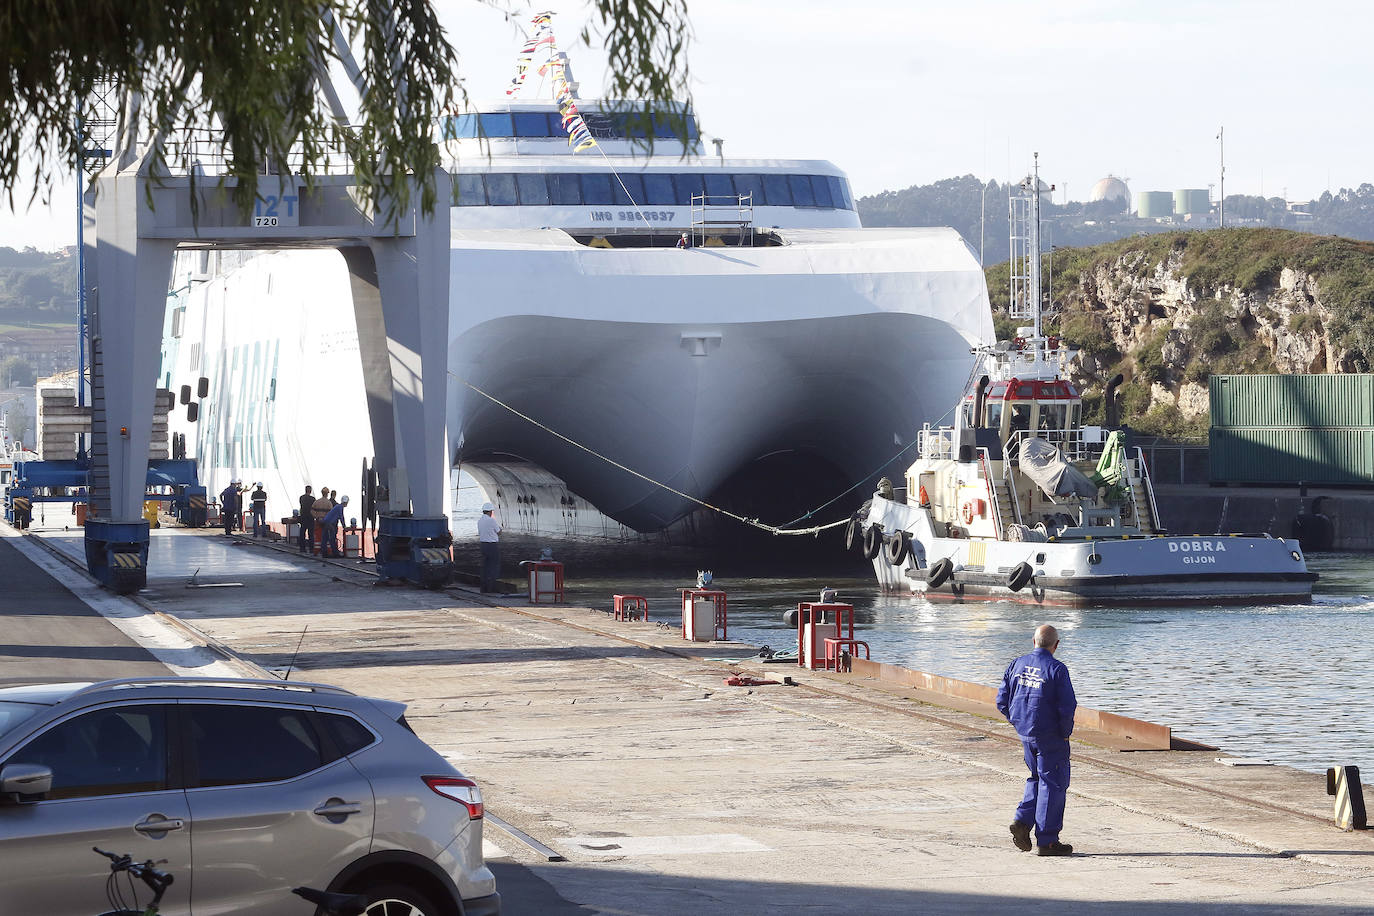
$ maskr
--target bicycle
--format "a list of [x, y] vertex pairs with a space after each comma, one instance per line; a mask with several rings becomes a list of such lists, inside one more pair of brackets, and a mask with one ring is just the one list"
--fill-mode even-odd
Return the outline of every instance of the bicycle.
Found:
[[[173, 876], [157, 869], [156, 865], [164, 863], [150, 860], [141, 863], [135, 862], [128, 854], [118, 855], [93, 846], [93, 851], [111, 860], [111, 871], [106, 884], [107, 902], [112, 909], [100, 916], [157, 916], [162, 898], [168, 888], [174, 881]], [[133, 884], [133, 878], [139, 879], [155, 893], [145, 908], [138, 909], [136, 889]], [[119, 878], [120, 872], [128, 875], [129, 893], [134, 902], [131, 908], [126, 902]]]
[[[118, 855], [93, 846], [94, 851], [111, 860], [111, 872], [106, 885], [107, 902], [112, 909], [100, 916], [158, 916], [162, 899], [166, 891], [174, 882], [173, 876], [156, 868], [157, 864], [164, 864], [165, 860], [157, 862], [150, 860], [141, 863], [135, 862], [130, 855]], [[293, 888], [293, 893], [316, 905], [321, 916], [364, 916], [369, 902], [365, 895], [332, 893], [307, 887]], [[139, 908], [133, 881], [136, 877], [153, 891], [153, 897], [144, 907]], [[128, 876], [129, 894], [133, 901], [132, 907], [126, 901], [119, 877], [122, 872]]]

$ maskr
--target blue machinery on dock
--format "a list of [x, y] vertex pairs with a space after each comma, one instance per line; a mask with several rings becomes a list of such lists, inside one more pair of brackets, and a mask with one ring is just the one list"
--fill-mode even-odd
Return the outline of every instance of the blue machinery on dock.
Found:
[[[116, 521], [89, 517], [84, 522], [87, 569], [104, 585], [121, 594], [133, 593], [145, 585], [150, 526], [147, 521]], [[88, 501], [90, 471], [86, 459], [20, 462], [15, 465], [13, 482], [5, 494], [4, 510], [7, 521], [19, 528], [27, 527], [34, 503], [53, 502], [84, 504]], [[147, 489], [171, 489], [171, 493], [147, 492], [144, 499], [171, 502], [178, 519], [184, 524], [197, 527], [205, 524], [206, 489], [199, 484], [196, 461], [187, 459], [157, 459], [148, 461], [146, 484]]]
[[87, 518], [85, 525], [85, 550], [88, 569], [99, 582], [118, 594], [132, 594], [146, 585], [146, 572], [149, 544], [149, 522], [142, 520], [138, 522], [124, 522]]
[[403, 579], [425, 588], [441, 588], [449, 582], [453, 573], [452, 550], [452, 536], [449, 530], [447, 517], [420, 517], [383, 514], [379, 516], [379, 526], [376, 541], [376, 560], [379, 576], [383, 579]]

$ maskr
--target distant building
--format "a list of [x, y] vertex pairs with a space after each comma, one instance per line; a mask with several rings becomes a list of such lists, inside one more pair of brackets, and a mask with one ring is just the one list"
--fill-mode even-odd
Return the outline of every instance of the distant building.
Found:
[[1094, 185], [1089, 196], [1089, 202], [1097, 202], [1107, 200], [1120, 200], [1128, 207], [1132, 198], [1125, 180], [1109, 174]]
[[75, 329], [16, 329], [0, 334], [0, 359], [12, 356], [19, 357], [33, 367], [39, 376], [45, 375], [74, 367], [77, 361], [77, 343]]

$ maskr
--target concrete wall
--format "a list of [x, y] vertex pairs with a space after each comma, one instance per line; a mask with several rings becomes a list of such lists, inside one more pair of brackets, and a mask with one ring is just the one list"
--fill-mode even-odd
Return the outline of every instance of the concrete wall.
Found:
[[1305, 496], [1296, 488], [1160, 486], [1155, 491], [1161, 519], [1171, 534], [1264, 533], [1286, 538], [1294, 536], [1293, 522], [1300, 513], [1325, 515], [1331, 520], [1334, 535], [1333, 550], [1374, 550], [1374, 493], [1366, 491], [1308, 488]]

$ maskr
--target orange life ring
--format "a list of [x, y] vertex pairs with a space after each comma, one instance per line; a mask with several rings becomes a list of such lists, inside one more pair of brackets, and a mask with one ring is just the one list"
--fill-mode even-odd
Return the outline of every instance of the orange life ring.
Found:
[[972, 501], [966, 501], [962, 508], [962, 517], [966, 525], [967, 524], [972, 524], [975, 516], [975, 509]]

